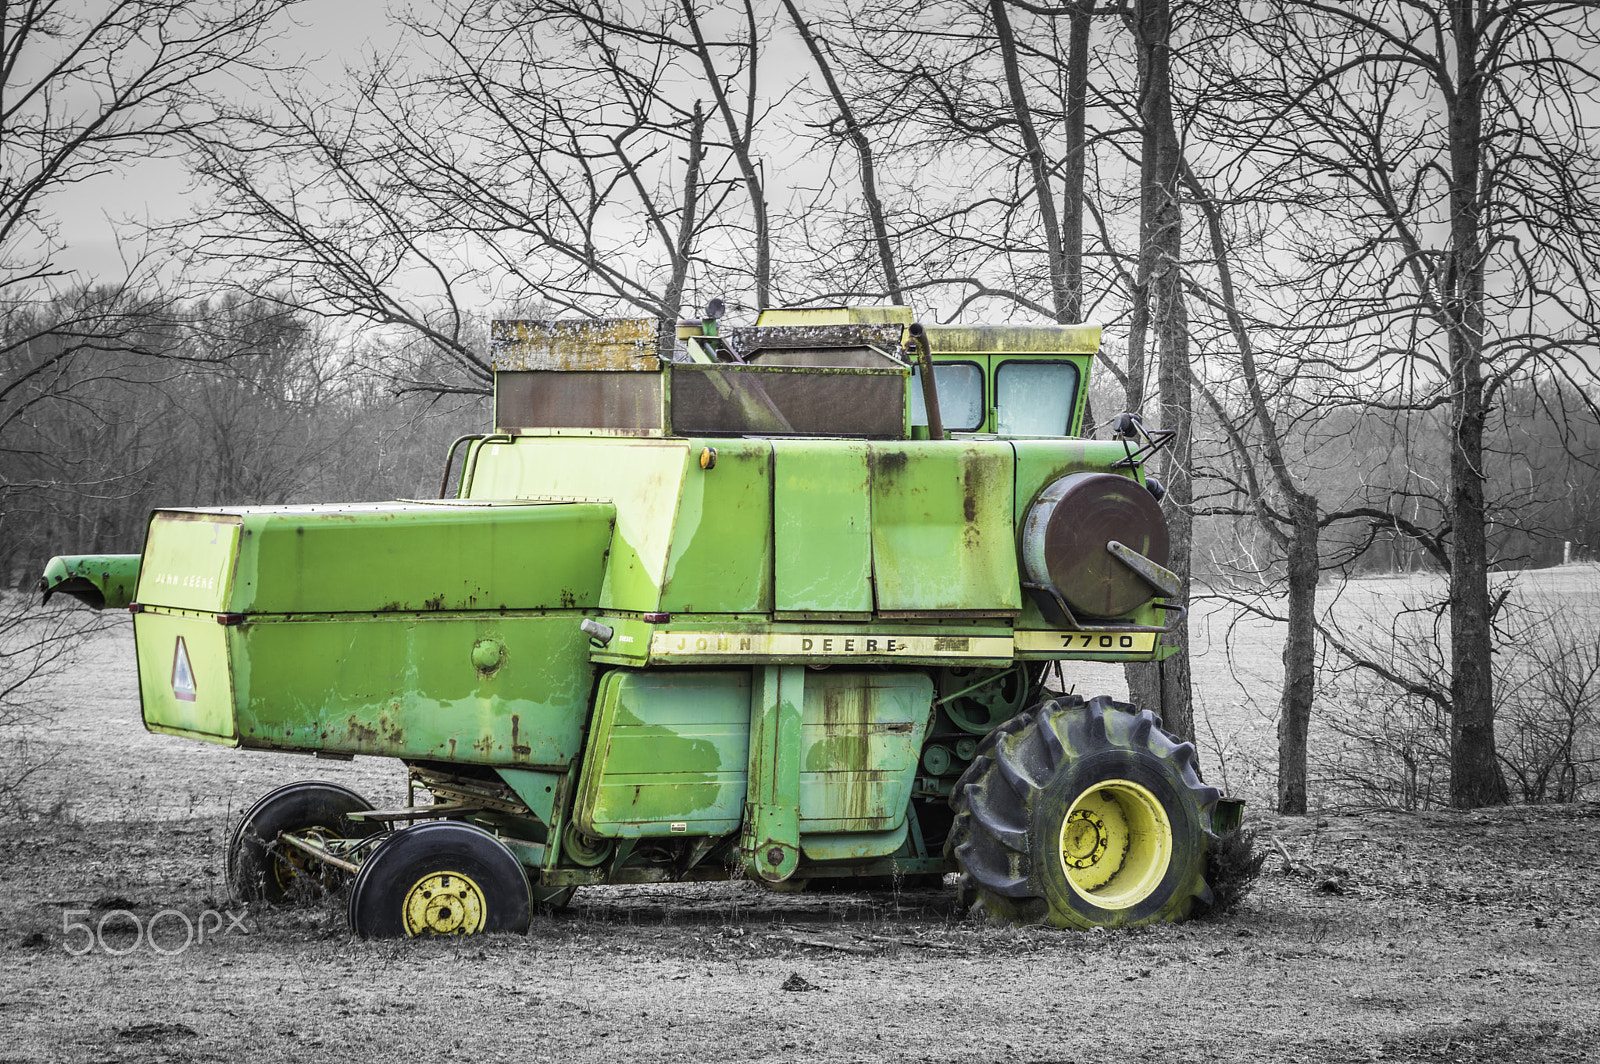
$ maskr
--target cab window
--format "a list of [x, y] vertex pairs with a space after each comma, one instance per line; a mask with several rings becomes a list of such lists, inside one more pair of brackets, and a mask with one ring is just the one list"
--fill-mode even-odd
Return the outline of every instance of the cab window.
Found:
[[[972, 432], [981, 428], [985, 414], [984, 373], [976, 362], [935, 362], [934, 376], [943, 427], [946, 431]], [[909, 390], [911, 426], [924, 426], [928, 424], [926, 405], [919, 374], [913, 369]]]
[[1009, 360], [1001, 363], [996, 373], [996, 400], [997, 432], [1004, 436], [1067, 436], [1070, 430], [1079, 378], [1077, 366], [1069, 361]]

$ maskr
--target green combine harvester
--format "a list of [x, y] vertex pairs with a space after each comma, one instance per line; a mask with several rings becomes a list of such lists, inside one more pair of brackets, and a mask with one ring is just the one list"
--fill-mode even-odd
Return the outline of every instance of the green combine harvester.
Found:
[[1242, 806], [1200, 780], [1193, 747], [1164, 731], [1157, 716], [1105, 698], [1051, 697], [1044, 683], [1062, 661], [1156, 661], [1179, 614], [1158, 485], [1142, 466], [1164, 439], [1124, 414], [1108, 442], [1079, 438], [1099, 329], [1092, 326], [916, 326], [903, 307], [766, 311], [754, 327], [721, 329], [710, 319], [681, 324], [675, 356], [665, 359], [654, 319], [494, 323], [494, 431], [455, 441], [438, 498], [383, 503], [155, 510], [141, 556], [53, 558], [40, 586], [133, 613], [143, 717], [148, 730], [220, 744], [337, 758], [384, 755], [407, 765], [412, 802], [386, 810], [331, 782], [295, 782], [261, 798], [237, 826], [227, 858], [231, 887], [246, 901], [291, 902], [347, 886], [350, 928], [363, 937], [526, 930], [534, 907], [563, 905], [582, 885], [744, 879], [782, 890], [825, 879], [960, 876], [961, 891], [994, 918], [1088, 929], [1181, 919], [1211, 897], [1203, 875], [1209, 839], [1237, 821]]

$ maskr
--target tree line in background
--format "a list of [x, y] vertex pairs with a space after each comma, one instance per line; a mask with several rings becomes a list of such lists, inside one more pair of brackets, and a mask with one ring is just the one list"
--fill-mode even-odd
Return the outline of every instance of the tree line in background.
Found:
[[281, 301], [230, 294], [191, 302], [157, 299], [121, 289], [78, 289], [9, 317], [0, 336], [0, 366], [8, 386], [0, 407], [0, 451], [7, 465], [0, 486], [0, 566], [7, 587], [31, 588], [45, 560], [57, 553], [137, 553], [151, 509], [171, 505], [275, 504], [316, 499], [364, 499], [430, 494], [451, 436], [483, 426], [487, 404], [477, 398], [396, 397], [376, 352], [357, 353], [328, 338], [315, 319], [285, 308]]
[[[671, 321], [718, 296], [743, 315], [765, 306], [893, 301], [936, 320], [1097, 320], [1107, 327], [1097, 411], [1126, 407], [1179, 434], [1163, 460], [1177, 571], [1286, 628], [1276, 798], [1284, 812], [1306, 811], [1313, 712], [1347, 675], [1435, 720], [1448, 802], [1478, 806], [1534, 791], [1497, 742], [1496, 651], [1527, 626], [1498, 573], [1600, 548], [1594, 500], [1600, 176], [1594, 136], [1596, 4], [1501, 0], [1419, 2], [895, 0], [876, 5], [725, 0], [460, 0], [399, 15], [403, 46], [352, 62], [342, 83], [318, 86], [273, 66], [266, 46], [288, 0], [114, 0], [100, 22], [63, 3], [39, 0], [6, 7], [0, 222], [5, 373], [0, 412], [7, 560], [13, 579], [26, 551], [115, 541], [151, 502], [270, 501], [403, 483], [449, 436], [419, 414], [489, 388], [485, 305], [509, 315], [636, 315]], [[115, 291], [71, 286], [51, 265], [50, 192], [144, 153], [182, 157], [199, 183], [194, 215], [150, 234], [177, 272], [135, 276]], [[1328, 619], [1331, 577], [1394, 568], [1443, 573], [1442, 593], [1416, 607], [1427, 632], [1345, 633]], [[1130, 667], [1130, 691], [1182, 734], [1194, 734], [1187, 649], [1161, 665]], [[116, 304], [103, 337], [93, 327], [96, 303]], [[394, 441], [375, 478], [370, 439]]]

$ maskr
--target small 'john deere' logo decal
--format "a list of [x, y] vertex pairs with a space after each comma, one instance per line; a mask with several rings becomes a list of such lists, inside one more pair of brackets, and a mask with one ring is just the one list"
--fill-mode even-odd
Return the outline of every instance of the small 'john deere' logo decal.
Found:
[[171, 682], [175, 697], [179, 700], [193, 702], [196, 698], [196, 687], [194, 675], [183, 637], [177, 636]]

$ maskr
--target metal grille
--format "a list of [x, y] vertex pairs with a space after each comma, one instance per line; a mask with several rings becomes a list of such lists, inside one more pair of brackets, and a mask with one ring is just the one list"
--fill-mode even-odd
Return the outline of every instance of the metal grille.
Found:
[[498, 431], [511, 432], [544, 429], [581, 428], [630, 432], [642, 435], [660, 431], [662, 427], [662, 373], [654, 372], [550, 371], [503, 371], [496, 373], [495, 422]]
[[675, 435], [755, 435], [856, 436], [897, 439], [906, 437], [906, 371], [802, 367], [673, 364], [672, 369], [672, 430]]

